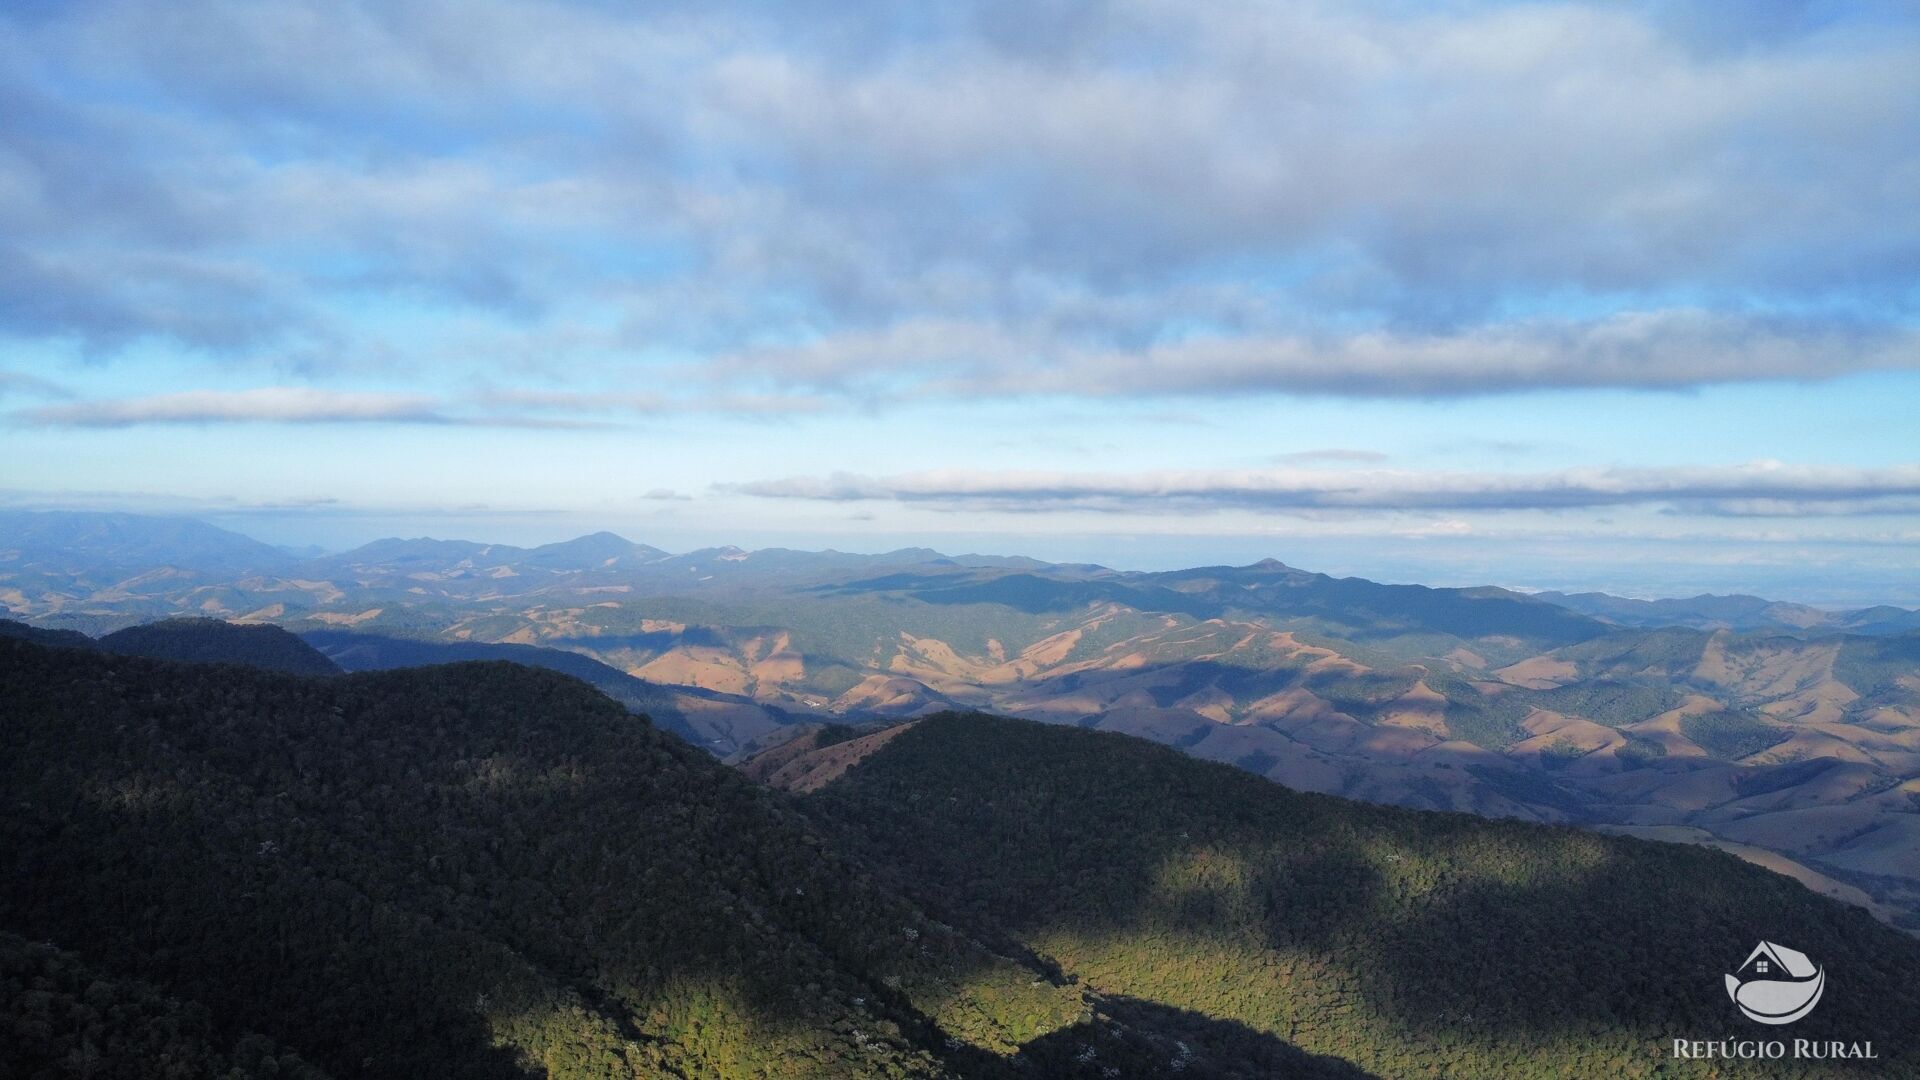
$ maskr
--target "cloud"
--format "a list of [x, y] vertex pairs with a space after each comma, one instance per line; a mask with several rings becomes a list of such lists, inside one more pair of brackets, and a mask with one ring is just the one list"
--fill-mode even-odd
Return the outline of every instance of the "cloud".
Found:
[[819, 413], [834, 408], [836, 403], [816, 396], [789, 393], [775, 394], [724, 393], [673, 396], [653, 393], [560, 391], [556, 390], [496, 389], [476, 394], [476, 401], [482, 405], [529, 413], [556, 412], [576, 414], [624, 414], [651, 416], [695, 413], [771, 417]]
[[58, 399], [64, 399], [73, 397], [72, 391], [59, 383], [32, 374], [0, 370], [0, 397], [18, 395]]
[[248, 364], [282, 355], [355, 357], [390, 339], [396, 307], [418, 318], [410, 344], [443, 331], [505, 346], [407, 358], [417, 367], [500, 378], [518, 341], [553, 343], [552, 366], [624, 374], [673, 354], [743, 402], [773, 386], [860, 396], [1293, 392], [1370, 395], [1494, 393], [1541, 387], [1688, 386], [1912, 367], [1920, 209], [1903, 180], [1920, 168], [1920, 134], [1906, 118], [1920, 92], [1920, 25], [1891, 8], [1821, 5], [1733, 15], [1699, 4], [1103, 3], [888, 5], [881, 15], [822, 4], [673, 3], [639, 14], [601, 3], [429, 0], [418, 4], [122, 0], [0, 13], [0, 334], [114, 354], [151, 341]]
[[942, 471], [878, 477], [841, 473], [822, 478], [793, 478], [728, 485], [727, 490], [751, 496], [833, 502], [881, 501], [924, 505], [938, 509], [1028, 512], [1095, 511], [1121, 513], [1178, 514], [1231, 509], [1291, 513], [1327, 511], [1491, 511], [1587, 509], [1639, 505], [1673, 506], [1699, 513], [1753, 516], [1798, 516], [1912, 512], [1920, 498], [1920, 465], [1852, 469], [1759, 462], [1735, 466], [1566, 469], [1554, 472], [1516, 473], [1293, 469], [1112, 474]]
[[97, 400], [22, 410], [14, 415], [29, 424], [49, 427], [116, 428], [140, 425], [217, 424], [263, 422], [288, 423], [446, 423], [450, 421], [430, 398], [410, 395], [344, 392], [295, 387], [267, 387], [235, 391], [197, 390], [129, 398]]
[[1319, 448], [1278, 454], [1269, 459], [1276, 464], [1318, 464], [1323, 463], [1346, 464], [1377, 464], [1389, 460], [1389, 455], [1373, 450], [1339, 448]]
[[1920, 331], [1843, 322], [1719, 315], [1691, 309], [1623, 313], [1595, 320], [1536, 319], [1444, 333], [1366, 332], [1341, 336], [1201, 336], [1128, 350], [1095, 348], [1042, 337], [1023, 337], [994, 326], [935, 322], [830, 336], [804, 346], [755, 350], [720, 361], [721, 372], [744, 369], [788, 385], [896, 396], [1017, 396], [1046, 394], [1088, 396], [1214, 395], [1264, 391], [1375, 397], [1444, 397], [1548, 389], [1615, 387], [1668, 390], [1756, 380], [1816, 381], [1864, 371], [1920, 369]]
[[209, 521], [242, 520], [267, 517], [301, 520], [372, 518], [398, 522], [447, 518], [558, 518], [579, 513], [575, 510], [538, 506], [504, 507], [480, 503], [452, 504], [432, 502], [358, 502], [327, 495], [303, 497], [253, 498], [228, 495], [187, 495], [144, 491], [92, 490], [37, 490], [0, 487], [0, 509], [32, 511], [86, 511], [198, 517]]
[[[15, 410], [12, 419], [31, 426], [62, 428], [118, 428], [153, 425], [389, 423], [558, 430], [585, 430], [611, 427], [610, 415], [662, 416], [688, 414], [723, 414], [747, 417], [774, 417], [818, 412], [825, 407], [821, 401], [793, 395], [711, 395], [684, 397], [644, 394], [488, 390], [463, 399], [427, 395], [341, 391], [307, 387], [276, 386], [236, 390], [200, 389], [136, 397], [80, 401]], [[12, 377], [0, 372], [0, 394], [12, 388]], [[18, 384], [23, 391], [41, 385], [35, 381]]]

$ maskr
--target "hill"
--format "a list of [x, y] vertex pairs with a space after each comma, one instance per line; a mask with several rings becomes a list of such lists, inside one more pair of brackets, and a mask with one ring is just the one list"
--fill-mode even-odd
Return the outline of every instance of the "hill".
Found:
[[595, 687], [634, 712], [647, 714], [655, 724], [723, 757], [773, 733], [791, 720], [784, 712], [739, 697], [691, 687], [665, 686], [634, 677], [584, 654], [519, 644], [423, 641], [336, 630], [321, 630], [302, 633], [300, 638], [347, 671], [377, 671], [481, 660], [501, 660], [564, 673]]
[[0, 619], [0, 637], [8, 637], [54, 647], [79, 648], [91, 649], [97, 647], [94, 639], [76, 631], [43, 628], [9, 619]]
[[[1137, 739], [976, 715], [942, 714], [897, 730], [807, 797], [807, 810], [935, 915], [1006, 949], [1025, 948], [1097, 993], [1158, 1004], [1279, 1036], [1309, 1052], [1336, 1053], [1376, 1076], [1644, 1076], [1690, 1070], [1663, 1057], [1669, 1039], [1760, 1035], [1731, 1011], [1722, 980], [1761, 939], [1789, 942], [1825, 964], [1837, 988], [1793, 1036], [1872, 1041], [1883, 1056], [1872, 1075], [1913, 1075], [1920, 1067], [1909, 1024], [1920, 1011], [1920, 943], [1851, 908], [1715, 850], [1600, 836], [1573, 829], [1375, 806], [1287, 790], [1236, 769], [1192, 760]], [[1740, 1075], [1851, 1075], [1843, 1064], [1741, 1062]], [[820, 779], [787, 754], [783, 774]]]
[[1886, 605], [1853, 610], [1833, 611], [1746, 595], [1700, 595], [1689, 598], [1647, 600], [1623, 598], [1595, 592], [1571, 594], [1556, 592], [1533, 593], [1533, 597], [1619, 626], [1643, 628], [1682, 627], [1705, 630], [1759, 631], [1800, 634], [1828, 634], [1842, 632], [1872, 635], [1895, 635], [1920, 629], [1920, 612]]
[[240, 664], [259, 669], [299, 675], [338, 675], [342, 668], [295, 635], [270, 624], [242, 625], [206, 618], [178, 618], [130, 627], [105, 635], [95, 643], [99, 648], [120, 654], [186, 662]]
[[36, 571], [85, 576], [114, 571], [139, 572], [161, 567], [212, 574], [268, 570], [291, 566], [298, 560], [281, 550], [239, 534], [192, 519], [119, 513], [0, 510], [0, 565], [9, 573]]
[[[213, 1068], [347, 1076], [1024, 1077], [1568, 1075], [1710, 1074], [1658, 1056], [1667, 1037], [1719, 1037], [1732, 1024], [1720, 977], [1761, 938], [1791, 943], [1829, 968], [1837, 989], [1794, 1034], [1876, 1043], [1878, 1075], [1914, 1075], [1916, 1060], [1899, 1039], [1920, 1004], [1920, 945], [1865, 915], [1716, 851], [1305, 795], [1123, 735], [948, 713], [889, 728], [817, 727], [773, 753], [804, 797], [764, 789], [572, 678], [523, 665], [484, 662], [312, 679], [222, 665], [188, 665], [0, 638], [0, 973], [5, 1023], [28, 1034], [0, 1058], [23, 1075], [93, 1060], [99, 1075], [158, 1044]], [[1753, 1075], [1851, 1075], [1843, 1065], [1768, 1063]]]
[[[1275, 561], [1150, 573], [905, 548], [877, 555], [722, 547], [672, 554], [603, 532], [538, 549], [448, 540], [382, 540], [353, 552], [216, 578], [155, 568], [93, 588], [77, 577], [34, 595], [0, 564], [0, 598], [37, 626], [103, 630], [173, 613], [275, 623], [302, 634], [353, 634], [451, 647], [433, 660], [496, 656], [568, 669], [724, 757], [783, 741], [793, 719], [855, 722], [971, 709], [1145, 737], [1303, 789], [1398, 805], [1584, 825], [1723, 846], [1920, 930], [1920, 658], [1896, 608], [1830, 614], [1743, 596], [1655, 602], [1532, 597], [1496, 588], [1438, 589], [1329, 577]], [[354, 648], [349, 666], [389, 666], [425, 645]], [[1711, 624], [1758, 621], [1786, 627], [1751, 631], [1619, 623], [1670, 619]]]
[[133, 980], [212, 1018], [203, 1040], [218, 1050], [254, 1032], [334, 1075], [429, 1077], [668, 1075], [691, 1077], [995, 1075], [1004, 1056], [1050, 1032], [1097, 1023], [1077, 993], [932, 921], [824, 843], [784, 802], [580, 683], [552, 672], [493, 662], [311, 680], [226, 666], [184, 665], [0, 639], [0, 926], [30, 941], [53, 942], [111, 981]]

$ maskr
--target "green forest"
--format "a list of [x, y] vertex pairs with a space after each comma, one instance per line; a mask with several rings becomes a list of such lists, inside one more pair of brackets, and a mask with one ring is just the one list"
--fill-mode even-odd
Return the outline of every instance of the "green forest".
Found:
[[[1383, 1076], [1655, 1076], [1685, 1065], [1663, 1058], [1671, 1037], [1756, 1037], [1757, 1027], [1731, 1012], [1720, 981], [1762, 937], [1793, 943], [1833, 971], [1833, 990], [1793, 1036], [1873, 1041], [1883, 1060], [1866, 1065], [1870, 1075], [1913, 1075], [1920, 1067], [1911, 1038], [1920, 1003], [1920, 941], [1718, 850], [1613, 837], [1560, 827], [1386, 807], [1291, 791], [1248, 773], [1125, 736], [971, 714], [922, 719], [809, 800], [809, 810], [928, 911], [1006, 950], [1029, 949], [1042, 962], [1102, 994], [1145, 1000], [1242, 1025]], [[1848, 1067], [1786, 1061], [1741, 1069], [1740, 1075], [1825, 1075]]]
[[[1713, 1075], [1663, 1060], [1664, 1039], [1740, 1032], [1718, 981], [1763, 935], [1806, 951], [1834, 972], [1832, 994], [1793, 1034], [1875, 1042], [1874, 1075], [1915, 1075], [1905, 1036], [1920, 1008], [1920, 943], [1789, 881], [1714, 851], [1298, 794], [1247, 773], [1124, 736], [957, 713], [918, 721], [814, 796], [765, 789], [572, 677], [498, 661], [321, 678], [0, 640], [0, 1075], [27, 1077], [1131, 1077]], [[1802, 1075], [1790, 1061], [1740, 1075]], [[1804, 1075], [1850, 1074], [1846, 1066], [1808, 1065]], [[834, 727], [821, 745], [866, 733]]]
[[[0, 772], [8, 798], [0, 825], [0, 926], [31, 942], [50, 942], [117, 979], [135, 979], [213, 1017], [206, 1063], [255, 1032], [335, 1076], [454, 1077], [679, 1075], [687, 1077], [906, 1076], [976, 1073], [1031, 1039], [1086, 1018], [1082, 997], [932, 921], [831, 850], [793, 807], [574, 679], [497, 661], [315, 680], [224, 666], [182, 665], [0, 639]], [[147, 1036], [96, 1039], [15, 1067], [10, 1074], [64, 1076], [67, 1050], [140, 1053]], [[178, 1013], [154, 1004], [154, 1024]]]

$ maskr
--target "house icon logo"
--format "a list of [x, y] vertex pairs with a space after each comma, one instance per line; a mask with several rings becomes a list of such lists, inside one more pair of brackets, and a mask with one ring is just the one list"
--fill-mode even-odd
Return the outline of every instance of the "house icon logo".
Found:
[[1735, 973], [1724, 975], [1728, 995], [1744, 1015], [1756, 1022], [1772, 1025], [1784, 1025], [1801, 1019], [1812, 1011], [1824, 992], [1825, 982], [1824, 968], [1816, 966], [1806, 954], [1775, 943], [1761, 941]]

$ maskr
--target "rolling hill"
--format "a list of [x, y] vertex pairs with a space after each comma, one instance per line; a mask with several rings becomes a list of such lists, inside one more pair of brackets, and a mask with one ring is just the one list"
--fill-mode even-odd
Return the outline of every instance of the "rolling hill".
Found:
[[693, 687], [666, 686], [642, 680], [580, 653], [525, 645], [410, 640], [348, 631], [321, 630], [304, 633], [300, 638], [347, 671], [379, 671], [481, 660], [504, 661], [561, 672], [585, 682], [635, 712], [647, 714], [656, 725], [722, 757], [766, 738], [791, 720], [783, 711], [743, 698]]
[[[37, 626], [103, 630], [186, 613], [283, 626], [302, 635], [363, 635], [346, 666], [388, 667], [445, 646], [438, 658], [498, 656], [570, 669], [723, 757], [780, 743], [795, 719], [911, 718], [967, 708], [1145, 737], [1303, 789], [1398, 805], [1583, 825], [1715, 845], [1795, 874], [1819, 889], [1920, 930], [1920, 657], [1895, 608], [1824, 614], [1737, 597], [1658, 602], [1528, 596], [1502, 589], [1433, 589], [1314, 574], [1274, 561], [1150, 574], [906, 548], [881, 555], [717, 548], [673, 555], [605, 533], [538, 548], [437, 540], [384, 540], [349, 553], [215, 579], [144, 571], [100, 588], [75, 577], [13, 605]], [[1800, 626], [1731, 631], [1705, 624], [1753, 619]], [[1670, 618], [1704, 625], [1621, 625]]]
[[1796, 634], [1853, 633], [1875, 635], [1894, 635], [1920, 630], [1920, 612], [1886, 605], [1845, 611], [1831, 611], [1800, 604], [1784, 603], [1746, 595], [1701, 595], [1689, 598], [1647, 600], [1622, 598], [1600, 593], [1577, 593], [1543, 592], [1532, 594], [1535, 598], [1620, 626], [1646, 628], [1677, 626], [1706, 630], [1765, 631]]
[[[1845, 982], [1795, 1034], [1875, 1043], [1874, 1075], [1914, 1075], [1917, 1061], [1901, 1038], [1920, 1003], [1920, 943], [1784, 879], [1712, 850], [1307, 795], [1134, 738], [976, 715], [941, 714], [886, 728], [816, 727], [778, 751], [790, 794], [758, 785], [564, 674], [492, 661], [320, 678], [163, 661], [0, 639], [0, 784], [0, 1023], [20, 1033], [0, 1054], [22, 1076], [83, 1066], [93, 1075], [141, 1075], [163, 1051], [187, 1074], [276, 1071], [292, 1076], [1069, 1077], [1311, 1077], [1713, 1075], [1711, 1065], [1662, 1060], [1670, 1037], [1717, 1037], [1732, 1022], [1719, 975], [1764, 936], [1794, 943]], [[1857, 1076], [1847, 1063], [1767, 1062], [1753, 1076]]]
[[[1026, 949], [1099, 995], [1151, 1002], [1272, 1033], [1309, 1052], [1335, 1053], [1377, 1076], [1641, 1076], [1689, 1071], [1664, 1057], [1663, 1043], [1686, 1032], [1730, 1030], [1722, 976], [1764, 936], [1800, 942], [1831, 971], [1885, 981], [1889, 999], [1856, 991], [1830, 998], [1792, 1033], [1810, 1038], [1872, 1038], [1896, 1055], [1872, 1064], [1873, 1075], [1908, 1075], [1920, 1066], [1907, 1034], [1919, 1004], [1920, 943], [1786, 879], [1709, 849], [1597, 836], [1586, 831], [1374, 806], [1287, 790], [1238, 770], [1193, 760], [1137, 739], [977, 715], [943, 714], [851, 739], [788, 745], [768, 778], [805, 792], [805, 809], [930, 912], [1006, 949]], [[1822, 1074], [1821, 1064], [1742, 1062], [1741, 1075]]]
[[240, 664], [259, 669], [297, 675], [339, 675], [342, 669], [317, 650], [293, 634], [270, 624], [238, 625], [210, 618], [175, 618], [127, 628], [102, 636], [96, 643], [99, 648], [124, 655], [191, 662]]
[[483, 663], [311, 680], [223, 665], [185, 665], [0, 639], [0, 887], [0, 928], [65, 954], [3, 952], [10, 968], [83, 963], [114, 985], [154, 988], [129, 1054], [150, 1042], [175, 1006], [205, 1018], [199, 1040], [216, 1053], [257, 1033], [323, 1071], [340, 1076], [996, 1076], [996, 1064], [1042, 1034], [1093, 1021], [1079, 994], [932, 921], [826, 846], [790, 806], [574, 679], [522, 665]]

